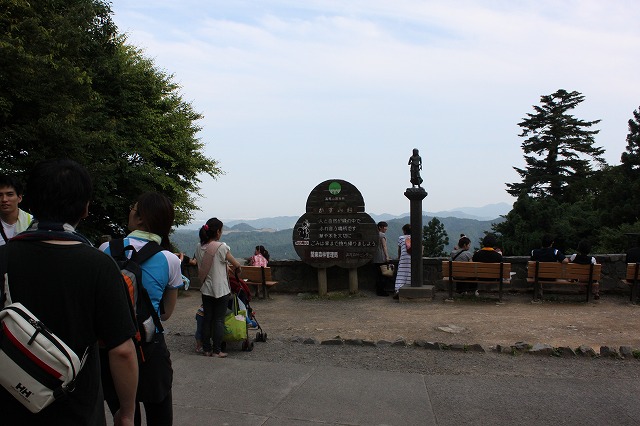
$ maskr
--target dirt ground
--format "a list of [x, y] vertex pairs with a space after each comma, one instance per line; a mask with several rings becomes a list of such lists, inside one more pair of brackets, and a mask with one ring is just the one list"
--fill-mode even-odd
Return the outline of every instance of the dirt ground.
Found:
[[[601, 346], [640, 348], [640, 306], [630, 304], [628, 297], [604, 294], [601, 299], [587, 304], [580, 295], [559, 297], [539, 304], [531, 304], [531, 294], [505, 294], [502, 305], [491, 294], [484, 298], [469, 297], [445, 303], [445, 293], [438, 293], [433, 302], [398, 302], [389, 297], [380, 297], [365, 291], [353, 296], [340, 293], [323, 298], [308, 294], [298, 295], [272, 293], [269, 300], [254, 298], [251, 303], [260, 324], [270, 339], [288, 340], [297, 336], [305, 338], [312, 337], [320, 341], [333, 338], [393, 341], [402, 338], [409, 342], [421, 340], [451, 344], [480, 344], [487, 348], [497, 345], [512, 345], [519, 342], [548, 344], [552, 346], [577, 348], [582, 345], [590, 346], [598, 352]], [[196, 289], [181, 293], [175, 313], [165, 325], [169, 334], [192, 336], [195, 330], [195, 312], [200, 304], [200, 294]]]

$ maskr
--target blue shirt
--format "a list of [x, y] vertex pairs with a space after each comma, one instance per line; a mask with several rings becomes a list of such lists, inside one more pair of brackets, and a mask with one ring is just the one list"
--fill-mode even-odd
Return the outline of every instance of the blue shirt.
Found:
[[[177, 289], [184, 286], [182, 279], [180, 259], [174, 254], [166, 250], [163, 250], [153, 256], [141, 265], [142, 275], [142, 283], [149, 294], [154, 309], [160, 314], [160, 301], [166, 289]], [[132, 245], [138, 252], [149, 241], [132, 237], [128, 237], [124, 239], [124, 246]], [[109, 242], [101, 244], [100, 249], [106, 253], [110, 254]], [[126, 251], [127, 256], [131, 257], [131, 251]]]

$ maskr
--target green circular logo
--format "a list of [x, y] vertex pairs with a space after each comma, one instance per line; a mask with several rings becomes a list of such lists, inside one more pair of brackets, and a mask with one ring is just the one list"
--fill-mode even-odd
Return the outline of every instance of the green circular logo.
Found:
[[336, 195], [340, 193], [341, 191], [341, 187], [340, 183], [336, 182], [332, 182], [329, 186], [329, 191], [332, 195]]

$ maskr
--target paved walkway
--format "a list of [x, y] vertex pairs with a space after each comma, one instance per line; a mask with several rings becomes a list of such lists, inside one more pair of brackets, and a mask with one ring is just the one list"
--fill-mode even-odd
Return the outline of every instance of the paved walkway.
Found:
[[[174, 354], [174, 425], [250, 425], [279, 426], [332, 424], [343, 425], [458, 425], [462, 424], [623, 425], [640, 425], [639, 383], [637, 379], [604, 378], [512, 377], [475, 377], [455, 375], [429, 375], [389, 372], [228, 359], [216, 360], [195, 355]], [[619, 361], [631, 364], [638, 361]]]
[[[640, 360], [623, 360], [575, 358], [571, 360], [530, 356], [513, 357], [503, 354], [467, 354], [419, 349], [406, 349], [425, 352], [423, 363], [447, 368], [414, 370], [436, 372], [424, 374], [336, 367], [325, 361], [320, 365], [293, 363], [285, 359], [269, 362], [231, 356], [226, 359], [214, 359], [172, 349], [173, 372], [174, 425], [301, 425], [480, 425], [484, 424], [589, 425], [640, 425]], [[563, 326], [538, 330], [532, 342], [554, 342], [551, 338], [565, 332], [566, 327], [560, 320], [562, 312], [569, 312], [567, 321], [589, 331], [590, 335], [617, 336], [621, 330], [637, 329], [638, 309], [622, 299], [587, 305], [552, 303], [533, 307], [528, 303], [516, 303], [517, 298], [504, 305], [461, 302], [454, 304], [403, 305], [379, 298], [338, 302], [306, 301], [297, 298], [280, 296], [270, 301], [256, 301], [255, 306], [272, 338], [286, 338], [290, 333], [305, 335], [309, 330], [290, 329], [300, 325], [317, 332], [320, 322], [326, 323], [326, 318], [338, 318], [342, 324], [353, 323], [360, 329], [376, 325], [348, 317], [344, 319], [330, 310], [342, 306], [341, 312], [363, 311], [365, 318], [389, 318], [389, 314], [364, 309], [379, 308], [402, 312], [429, 308], [428, 320], [438, 315], [463, 321], [462, 313], [473, 312], [473, 317], [485, 311], [496, 311], [512, 319], [512, 325], [528, 330], [550, 315]], [[184, 338], [188, 351], [192, 349], [193, 315], [198, 297], [180, 299], [180, 308], [169, 326], [176, 339]], [[294, 322], [285, 315], [290, 310], [305, 313], [305, 322]], [[586, 310], [593, 322], [583, 323], [578, 316]], [[366, 353], [370, 356], [396, 357], [393, 353]], [[429, 323], [420, 334], [433, 333], [433, 324]], [[259, 351], [269, 351], [268, 343], [256, 344]], [[532, 311], [531, 322], [520, 317], [528, 310]], [[330, 329], [329, 334], [349, 334], [344, 330]], [[629, 341], [629, 334], [621, 340], [636, 347], [636, 341]], [[417, 313], [410, 313], [409, 318], [417, 318]], [[470, 327], [477, 332], [477, 323]], [[492, 330], [501, 335], [506, 331]]]

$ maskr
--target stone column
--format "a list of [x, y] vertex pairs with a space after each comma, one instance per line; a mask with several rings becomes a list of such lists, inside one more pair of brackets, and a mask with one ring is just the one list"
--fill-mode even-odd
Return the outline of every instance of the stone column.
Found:
[[410, 201], [411, 245], [412, 243], [411, 262], [411, 287], [419, 287], [423, 286], [422, 243], [422, 233], [423, 229], [422, 212], [422, 200], [427, 196], [427, 192], [422, 187], [407, 188], [404, 194]]

